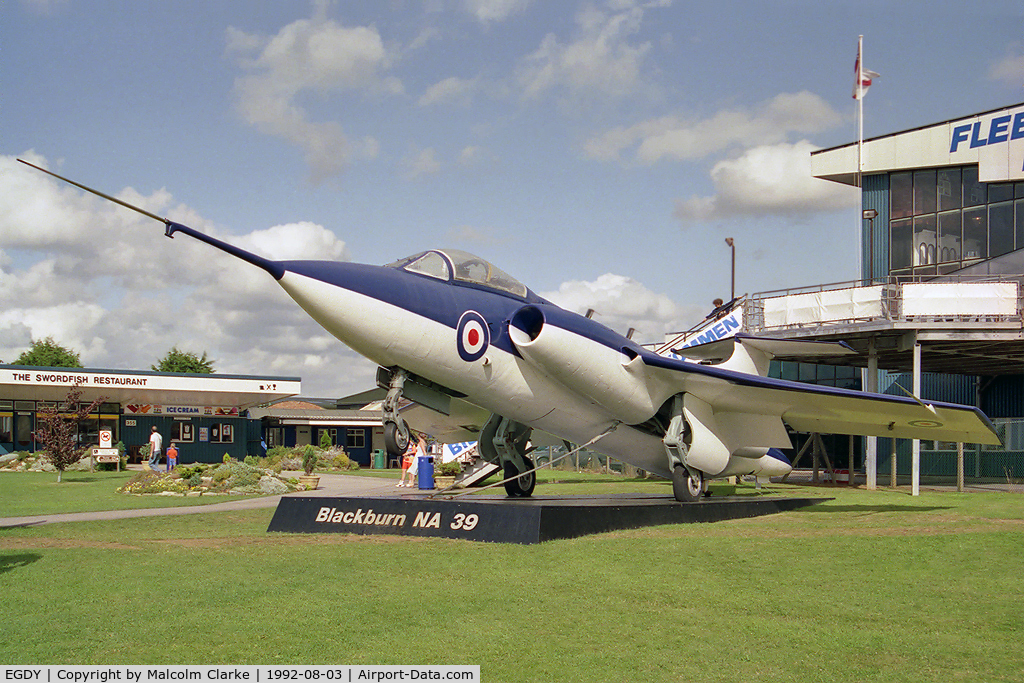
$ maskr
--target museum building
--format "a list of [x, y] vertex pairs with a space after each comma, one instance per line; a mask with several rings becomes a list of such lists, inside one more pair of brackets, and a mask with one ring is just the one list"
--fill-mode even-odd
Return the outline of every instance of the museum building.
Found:
[[249, 419], [249, 408], [271, 403], [301, 393], [300, 378], [154, 372], [125, 370], [46, 368], [0, 365], [0, 453], [40, 449], [36, 436], [39, 411], [64, 402], [70, 389], [79, 386], [82, 404], [88, 405], [98, 398], [103, 400], [79, 426], [79, 442], [83, 445], [98, 445], [100, 428], [112, 430], [114, 443], [123, 442], [128, 452], [134, 454], [147, 443], [153, 425], [161, 433], [165, 445], [173, 440], [179, 445], [179, 462], [219, 462], [225, 454], [237, 459], [259, 454], [264, 437], [260, 420]]
[[[991, 418], [1003, 441], [1003, 447], [970, 447], [967, 477], [1000, 478], [1024, 474], [1024, 183], [1024, 102], [811, 153], [812, 173], [815, 177], [862, 188], [860, 282], [753, 295], [744, 313], [746, 330], [775, 336], [842, 340], [861, 353], [855, 361], [834, 360], [838, 369], [801, 363], [800, 375], [843, 374], [842, 365], [878, 366], [877, 383], [866, 373], [866, 389], [898, 394], [918, 383], [921, 398], [977, 405]], [[922, 442], [922, 475], [946, 476], [956, 472], [955, 444]], [[909, 442], [892, 445], [901, 472], [908, 472]], [[878, 473], [890, 471], [888, 447], [879, 446]], [[775, 366], [797, 366], [795, 358]]]

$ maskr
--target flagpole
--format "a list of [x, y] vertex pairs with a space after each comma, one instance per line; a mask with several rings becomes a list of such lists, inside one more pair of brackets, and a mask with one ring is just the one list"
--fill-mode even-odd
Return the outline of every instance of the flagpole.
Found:
[[[857, 68], [855, 91], [858, 104], [858, 136], [857, 159], [857, 175], [856, 186], [860, 195], [860, 208], [858, 220], [858, 233], [863, 233], [863, 199], [862, 176], [863, 138], [863, 101], [864, 97], [863, 88], [863, 52], [862, 48], [863, 36], [858, 37]], [[860, 279], [863, 279], [863, 256], [864, 250], [861, 250]], [[873, 245], [868, 244], [868, 260], [873, 252]]]

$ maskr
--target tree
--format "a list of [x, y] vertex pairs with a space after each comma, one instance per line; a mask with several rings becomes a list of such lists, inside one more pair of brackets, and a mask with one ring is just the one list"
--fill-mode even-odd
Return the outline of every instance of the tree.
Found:
[[80, 403], [81, 393], [80, 387], [77, 382], [69, 391], [64, 401], [58, 404], [49, 405], [37, 411], [38, 426], [36, 430], [36, 436], [46, 449], [45, 456], [58, 471], [58, 482], [62, 482], [62, 473], [67, 467], [80, 459], [86, 449], [78, 444], [78, 432], [79, 424], [86, 419], [98, 405], [104, 401], [105, 397], [96, 398], [90, 405], [84, 406]]
[[32, 340], [30, 349], [24, 352], [14, 361], [14, 365], [37, 367], [54, 367], [77, 368], [83, 367], [78, 353], [59, 345], [52, 336], [42, 340]]
[[214, 361], [207, 358], [207, 352], [203, 352], [201, 357], [194, 353], [182, 351], [173, 346], [157, 364], [150, 367], [155, 371], [166, 372], [212, 374]]

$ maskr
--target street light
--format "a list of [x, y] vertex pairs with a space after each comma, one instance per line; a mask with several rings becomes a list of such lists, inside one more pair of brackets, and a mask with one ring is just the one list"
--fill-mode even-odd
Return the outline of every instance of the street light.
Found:
[[868, 251], [869, 267], [869, 284], [874, 285], [873, 268], [873, 253], [874, 249], [873, 230], [873, 221], [878, 215], [878, 211], [872, 208], [862, 210], [862, 218], [869, 220], [869, 247]]
[[725, 240], [726, 244], [730, 247], [731, 251], [731, 294], [730, 301], [735, 301], [735, 267], [736, 263], [735, 260], [736, 254], [735, 250], [734, 239], [728, 236]]

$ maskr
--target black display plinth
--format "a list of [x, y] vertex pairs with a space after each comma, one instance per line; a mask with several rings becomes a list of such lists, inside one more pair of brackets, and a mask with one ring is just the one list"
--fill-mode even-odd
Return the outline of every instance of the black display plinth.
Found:
[[281, 499], [268, 530], [276, 532], [382, 534], [454, 538], [478, 541], [527, 544], [617, 530], [668, 524], [709, 522], [766, 515], [812, 505], [830, 499], [747, 496], [707, 498], [695, 503], [679, 503], [669, 496], [625, 495], [608, 496], [568, 496], [515, 499], [503, 497], [477, 496], [450, 500], [424, 497], [351, 497], [286, 496]]

